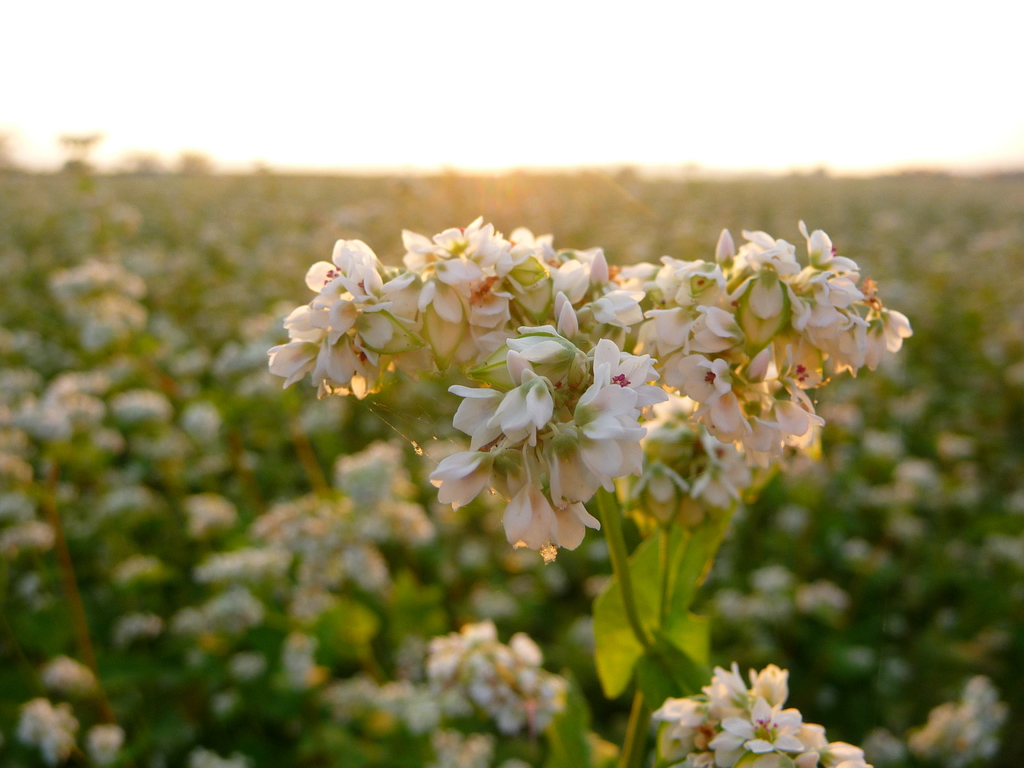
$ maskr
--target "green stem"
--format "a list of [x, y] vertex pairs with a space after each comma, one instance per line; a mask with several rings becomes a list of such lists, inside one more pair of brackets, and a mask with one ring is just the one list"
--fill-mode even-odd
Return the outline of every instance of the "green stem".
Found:
[[646, 748], [651, 713], [645, 702], [643, 692], [638, 689], [635, 693], [628, 723], [626, 736], [618, 763], [618, 768], [639, 768], [642, 764]]
[[634, 595], [622, 525], [622, 520], [617, 500], [611, 492], [601, 488], [597, 492], [598, 507], [606, 540], [608, 544], [613, 570], [619, 586], [627, 619], [636, 638], [646, 650], [652, 649], [653, 644], [640, 619]]
[[659, 526], [659, 566], [661, 578], [661, 595], [659, 619], [659, 625], [664, 627], [669, 608], [669, 565], [668, 561], [669, 551], [670, 528], [666, 526]]

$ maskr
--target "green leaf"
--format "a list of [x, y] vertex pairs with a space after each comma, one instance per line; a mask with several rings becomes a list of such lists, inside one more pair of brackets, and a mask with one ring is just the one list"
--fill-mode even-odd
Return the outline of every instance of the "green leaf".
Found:
[[563, 674], [569, 684], [566, 699], [565, 708], [555, 716], [546, 730], [549, 750], [547, 759], [544, 764], [544, 768], [578, 768], [589, 764], [591, 751], [589, 737], [591, 720], [588, 705], [571, 673], [566, 670]]
[[653, 635], [660, 635], [662, 647], [657, 654], [638, 668], [637, 663], [644, 655], [644, 649], [632, 632], [625, 614], [618, 581], [612, 576], [594, 603], [595, 660], [599, 679], [606, 698], [616, 698], [627, 689], [635, 667], [648, 683], [641, 684], [653, 705], [662, 690], [671, 688], [673, 696], [685, 695], [684, 690], [694, 693], [711, 677], [707, 667], [709, 656], [709, 627], [707, 618], [695, 616], [688, 610], [697, 586], [704, 576], [728, 524], [729, 515], [723, 514], [707, 521], [690, 533], [674, 525], [668, 542], [669, 588], [669, 609], [664, 627], [660, 627], [661, 577], [657, 535], [652, 535], [643, 541], [629, 559], [638, 613], [642, 624]]
[[[599, 678], [606, 698], [613, 699], [622, 694], [631, 680], [634, 666], [643, 654], [643, 647], [634, 635], [627, 620], [618, 581], [612, 576], [594, 602], [595, 661]], [[657, 537], [647, 537], [628, 560], [632, 577], [638, 613], [645, 626], [654, 626], [659, 608], [660, 586]]]
[[765, 754], [756, 754], [752, 752], [748, 752], [735, 764], [735, 768], [795, 768], [796, 764], [791, 758], [783, 754], [776, 752], [772, 752]]
[[683, 545], [676, 550], [675, 575], [671, 582], [672, 588], [670, 595], [670, 614], [686, 615], [689, 609], [697, 589], [703, 582], [723, 538], [731, 518], [731, 512], [717, 511], [715, 515], [708, 514], [703, 522], [690, 533]]

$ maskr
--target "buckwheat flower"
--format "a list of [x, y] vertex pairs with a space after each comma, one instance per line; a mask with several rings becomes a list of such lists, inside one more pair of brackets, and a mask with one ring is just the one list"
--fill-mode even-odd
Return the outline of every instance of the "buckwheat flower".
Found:
[[453, 454], [444, 458], [430, 476], [430, 482], [439, 488], [438, 499], [441, 503], [451, 504], [456, 508], [467, 505], [480, 494], [490, 483], [494, 456], [490, 453], [471, 451]]
[[1008, 706], [999, 700], [999, 695], [989, 679], [978, 675], [967, 682], [959, 702], [947, 702], [930, 711], [926, 726], [911, 732], [908, 743], [911, 752], [920, 759], [937, 760], [950, 768], [961, 768], [982, 759], [991, 759], [999, 751], [999, 733], [1009, 714]]
[[668, 394], [661, 388], [650, 383], [658, 379], [659, 375], [655, 368], [655, 361], [648, 355], [637, 356], [623, 352], [612, 342], [603, 338], [597, 344], [593, 352], [593, 366], [595, 382], [599, 381], [606, 386], [612, 384], [633, 390], [637, 395], [635, 407], [642, 410], [654, 405], [668, 400]]
[[113, 580], [116, 584], [124, 586], [140, 582], [155, 582], [161, 580], [167, 571], [164, 565], [157, 557], [137, 554], [130, 557], [118, 564], [115, 568], [112, 575]]
[[148, 390], [138, 389], [120, 393], [113, 398], [111, 406], [115, 420], [124, 425], [131, 425], [149, 422], [168, 422], [173, 414], [173, 408], [166, 396], [159, 392]]
[[237, 519], [237, 511], [234, 505], [227, 499], [216, 494], [207, 493], [190, 496], [185, 499], [184, 506], [188, 519], [188, 530], [191, 537], [201, 539], [216, 531], [229, 529], [234, 526]]
[[702, 692], [707, 698], [711, 707], [710, 712], [712, 717], [717, 720], [723, 720], [729, 717], [739, 716], [746, 712], [750, 704], [749, 692], [740, 672], [737, 662], [733, 662], [731, 669], [727, 670], [716, 666], [710, 685], [702, 687]]
[[810, 264], [815, 268], [829, 270], [838, 274], [859, 272], [859, 268], [853, 260], [836, 255], [836, 249], [828, 235], [821, 230], [816, 230], [810, 235], [803, 220], [798, 222], [798, 228], [807, 241], [807, 247]]
[[451, 228], [435, 236], [431, 239], [403, 229], [402, 237], [407, 252], [403, 261], [409, 270], [426, 277], [432, 272], [443, 282], [450, 284], [469, 283], [483, 276], [485, 268], [494, 267], [512, 245], [494, 230], [493, 224], [485, 224], [481, 216], [464, 228]]
[[537, 430], [545, 427], [552, 417], [554, 406], [551, 390], [551, 384], [546, 378], [538, 376], [531, 368], [526, 368], [522, 372], [520, 385], [505, 395], [487, 424], [488, 428], [500, 427], [501, 432], [512, 442], [528, 440], [531, 445], [535, 445]]
[[115, 622], [112, 633], [112, 641], [116, 648], [123, 649], [129, 647], [137, 640], [155, 638], [162, 633], [164, 626], [163, 620], [155, 614], [139, 612], [122, 616]]
[[881, 309], [878, 317], [869, 321], [869, 326], [866, 333], [866, 346], [865, 365], [871, 370], [875, 370], [886, 352], [893, 353], [900, 351], [904, 339], [909, 338], [913, 333], [908, 319], [901, 313], [893, 310]]
[[122, 728], [115, 724], [98, 724], [89, 729], [86, 738], [86, 751], [93, 762], [100, 766], [105, 766], [114, 762], [124, 743], [125, 734]]
[[574, 420], [580, 431], [580, 452], [583, 462], [597, 477], [601, 478], [606, 489], [612, 490], [611, 478], [632, 474], [642, 474], [642, 450], [639, 442], [646, 434], [646, 428], [637, 424], [638, 391], [623, 383], [609, 383], [610, 369], [602, 366], [603, 375], [595, 375], [595, 381], [579, 399], [574, 415]]
[[718, 264], [727, 269], [732, 266], [736, 251], [734, 240], [728, 229], [723, 229], [720, 234], [719, 238], [716, 245], [715, 257]]
[[328, 670], [324, 667], [317, 665], [314, 657], [318, 642], [316, 638], [299, 632], [292, 632], [286, 637], [282, 652], [282, 666], [288, 686], [297, 690], [301, 690], [315, 686], [324, 681], [328, 675]]
[[494, 719], [499, 731], [507, 735], [518, 733], [526, 726], [533, 735], [547, 727], [554, 715], [564, 707], [567, 685], [563, 678], [541, 669], [542, 656], [539, 647], [524, 633], [514, 635], [508, 646], [498, 642], [493, 622], [465, 625], [461, 631], [432, 639], [426, 664], [428, 679], [436, 696], [445, 697], [446, 706], [454, 706], [452, 713], [469, 714], [463, 707], [465, 703], [478, 707]]
[[249, 758], [239, 752], [235, 752], [229, 757], [221, 757], [214, 752], [198, 746], [188, 754], [188, 768], [250, 768], [251, 762]]
[[670, 762], [681, 761], [690, 753], [706, 754], [715, 731], [714, 724], [710, 721], [707, 703], [691, 698], [669, 698], [651, 716], [653, 721], [667, 723], [658, 732], [658, 754], [660, 759]]
[[88, 667], [66, 656], [58, 656], [51, 660], [42, 670], [40, 674], [41, 681], [47, 689], [65, 696], [85, 696], [91, 694], [96, 688], [97, 682], [94, 674]]
[[770, 664], [758, 673], [750, 669], [750, 688], [752, 695], [761, 697], [771, 706], [781, 706], [788, 697], [788, 670], [782, 670], [774, 664]]
[[267, 668], [267, 660], [265, 655], [259, 652], [238, 652], [231, 657], [228, 664], [229, 671], [234, 679], [243, 683], [250, 682], [262, 676]]
[[292, 562], [292, 554], [285, 549], [273, 547], [250, 547], [233, 551], [217, 553], [209, 556], [193, 570], [193, 577], [197, 583], [232, 583], [271, 581], [282, 578], [287, 572]]
[[0, 534], [0, 551], [7, 557], [13, 559], [22, 550], [41, 552], [51, 549], [55, 540], [55, 534], [53, 528], [46, 523], [38, 520], [29, 520], [6, 528]]
[[69, 758], [76, 745], [75, 736], [79, 728], [79, 721], [74, 717], [70, 703], [61, 703], [55, 707], [47, 698], [36, 698], [22, 706], [17, 732], [18, 738], [23, 744], [39, 747], [44, 762], [53, 767]]
[[472, 734], [466, 735], [454, 730], [439, 730], [432, 733], [431, 742], [437, 760], [428, 764], [428, 768], [490, 768], [494, 754], [494, 737], [488, 734]]
[[774, 751], [798, 753], [804, 750], [803, 744], [796, 736], [802, 721], [800, 713], [796, 709], [783, 710], [768, 704], [763, 697], [757, 697], [748, 716], [725, 718], [722, 722], [723, 733], [718, 734], [708, 745], [715, 752], [718, 765], [732, 765], [747, 751], [762, 755]]

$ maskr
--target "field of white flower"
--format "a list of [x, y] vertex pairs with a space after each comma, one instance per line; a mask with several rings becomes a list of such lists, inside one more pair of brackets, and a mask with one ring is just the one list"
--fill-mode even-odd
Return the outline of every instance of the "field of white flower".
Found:
[[[648, 181], [627, 173], [397, 179], [257, 176], [0, 176], [0, 765], [441, 767], [746, 766], [1016, 766], [1024, 762], [1024, 737], [1007, 724], [1024, 713], [1024, 179], [917, 176], [842, 181], [818, 176], [736, 181]], [[637, 419], [658, 409], [640, 452]], [[665, 411], [663, 386], [689, 399]]]

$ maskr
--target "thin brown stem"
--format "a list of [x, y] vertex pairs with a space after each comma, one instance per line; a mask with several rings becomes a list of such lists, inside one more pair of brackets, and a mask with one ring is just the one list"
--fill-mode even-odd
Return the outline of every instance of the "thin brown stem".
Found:
[[295, 446], [298, 457], [313, 491], [318, 495], [322, 495], [329, 491], [329, 486], [321, 466], [310, 441], [298, 416], [292, 416], [289, 420], [289, 424], [293, 442]]
[[257, 479], [246, 461], [243, 442], [240, 434], [237, 429], [232, 429], [226, 434], [229, 450], [234, 468], [241, 481], [249, 502], [256, 511], [261, 514], [266, 511], [266, 504], [261, 495]]
[[55, 462], [50, 467], [46, 482], [46, 490], [41, 503], [41, 508], [48, 523], [54, 531], [54, 546], [64, 593], [70, 609], [71, 619], [80, 655], [86, 664], [92, 671], [97, 681], [97, 699], [102, 718], [105, 722], [117, 724], [116, 718], [101, 684], [96, 658], [81, 597], [56, 502], [56, 490], [59, 478], [59, 468]]

